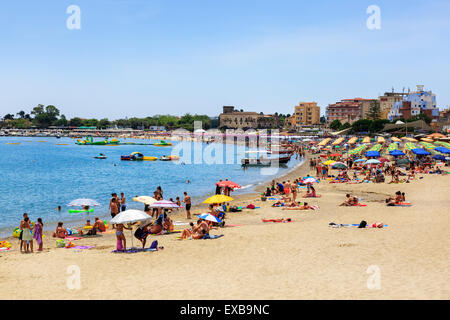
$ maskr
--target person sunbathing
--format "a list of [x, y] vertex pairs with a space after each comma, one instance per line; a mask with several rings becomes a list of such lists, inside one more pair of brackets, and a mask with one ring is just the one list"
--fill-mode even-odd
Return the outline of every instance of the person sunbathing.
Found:
[[95, 222], [93, 226], [93, 228], [97, 230], [99, 232], [104, 232], [106, 231], [106, 227], [103, 221], [101, 220], [97, 217], [95, 217]]
[[53, 235], [53, 237], [61, 238], [63, 239], [68, 236], [68, 232], [67, 231], [63, 226], [63, 222], [58, 222], [57, 228], [56, 229]]
[[390, 197], [387, 199], [386, 200], [387, 205], [390, 206], [394, 206], [403, 202], [404, 202], [403, 199], [404, 199], [401, 192], [399, 191], [398, 190], [395, 194], [395, 197]]
[[286, 207], [281, 210], [314, 210], [314, 208], [310, 206], [309, 206], [307, 202], [303, 203], [305, 204], [299, 206], [293, 207]]
[[358, 201], [358, 199], [357, 198], [350, 195], [351, 194], [346, 194], [346, 199], [342, 204], [341, 202], [340, 206], [352, 206], [357, 205]]
[[190, 222], [190, 228], [183, 230], [182, 235], [181, 233], [181, 238], [182, 240], [190, 238], [194, 233], [196, 230], [196, 228], [192, 222]]

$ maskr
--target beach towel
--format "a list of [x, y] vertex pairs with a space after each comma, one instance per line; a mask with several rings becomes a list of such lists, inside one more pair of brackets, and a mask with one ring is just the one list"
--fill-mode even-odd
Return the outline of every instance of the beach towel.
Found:
[[413, 205], [411, 203], [403, 202], [404, 203], [394, 204], [389, 204], [386, 206], [390, 206], [403, 207], [409, 207]]
[[288, 221], [281, 219], [262, 219], [262, 222], [266, 223], [267, 222], [280, 223], [287, 222], [285, 223], [289, 222], [293, 222], [293, 220]]
[[[347, 227], [345, 228], [350, 228], [357, 227], [357, 228], [362, 224], [337, 224], [333, 222], [331, 222], [330, 224], [329, 222], [329, 227], [338, 228]], [[381, 228], [379, 225], [378, 227], [378, 223], [375, 224], [367, 225], [363, 228]], [[383, 224], [382, 227], [389, 227], [388, 226], [387, 224]]]
[[79, 240], [83, 238], [81, 237], [66, 237], [65, 240], [70, 241]]
[[211, 235], [207, 234], [202, 238], [205, 239], [216, 239], [224, 236], [223, 234], [219, 235]]
[[225, 227], [236, 227], [243, 226], [241, 224], [226, 224]]
[[94, 248], [96, 246], [74, 246], [72, 247], [65, 247], [68, 249], [75, 249], [82, 250]]
[[[135, 248], [135, 247], [127, 249], [126, 251], [122, 249], [123, 250], [114, 250], [110, 252], [115, 253], [128, 253], [147, 252], [151, 252], [158, 251], [158, 241], [156, 240], [154, 240], [149, 248], [143, 248], [145, 249], [139, 248]], [[159, 247], [159, 249], [163, 249], [163, 247]]]

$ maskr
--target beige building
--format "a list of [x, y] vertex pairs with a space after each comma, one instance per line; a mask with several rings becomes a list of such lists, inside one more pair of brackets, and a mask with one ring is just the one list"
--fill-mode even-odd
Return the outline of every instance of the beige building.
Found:
[[223, 112], [219, 116], [219, 128], [242, 129], [244, 130], [249, 129], [269, 129], [278, 128], [279, 124], [279, 118], [275, 115], [265, 115], [261, 112], [262, 113], [252, 112], [247, 112], [235, 110], [234, 106], [223, 106]]
[[402, 93], [386, 92], [383, 96], [379, 96], [378, 101], [379, 99], [380, 105], [380, 111], [381, 119], [386, 119], [388, 118], [388, 114], [393, 108], [395, 102], [399, 102], [403, 101], [403, 96], [406, 94]]
[[295, 106], [294, 115], [295, 129], [299, 129], [303, 126], [318, 125], [320, 124], [320, 108], [316, 102], [300, 102], [299, 105]]

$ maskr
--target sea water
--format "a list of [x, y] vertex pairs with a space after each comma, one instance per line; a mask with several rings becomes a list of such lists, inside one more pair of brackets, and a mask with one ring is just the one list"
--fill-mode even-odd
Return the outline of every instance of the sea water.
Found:
[[[244, 187], [233, 193], [251, 192], [255, 186], [287, 172], [300, 164], [301, 160], [292, 159], [287, 165], [271, 172], [257, 167], [249, 167], [243, 171], [240, 160], [246, 155], [242, 147], [231, 146], [233, 160], [227, 159], [225, 150], [222, 161], [203, 161], [200, 153], [209, 146], [205, 143], [196, 142], [191, 144], [192, 161], [187, 161], [183, 164], [166, 161], [121, 161], [119, 156], [139, 152], [147, 156], [159, 157], [165, 155], [169, 155], [179, 142], [173, 142], [174, 147], [158, 147], [151, 145], [86, 146], [75, 145], [75, 139], [67, 138], [57, 139], [53, 137], [0, 137], [0, 235], [11, 235], [12, 229], [19, 224], [24, 212], [28, 213], [33, 222], [40, 216], [46, 224], [61, 221], [67, 223], [89, 219], [93, 220], [95, 216], [110, 218], [108, 206], [111, 193], [124, 192], [127, 202], [127, 208], [143, 210], [144, 204], [132, 201], [132, 197], [144, 195], [152, 196], [158, 186], [162, 186], [164, 199], [180, 197], [181, 201], [185, 190], [192, 198], [194, 204], [202, 201], [215, 192], [215, 182], [228, 178]], [[100, 203], [101, 207], [95, 207], [94, 212], [89, 214], [69, 213], [68, 202], [78, 198], [91, 198]], [[147, 140], [119, 139], [123, 142], [152, 143], [159, 141]], [[106, 160], [94, 159], [100, 152], [107, 156]], [[61, 211], [56, 210], [61, 205]]]

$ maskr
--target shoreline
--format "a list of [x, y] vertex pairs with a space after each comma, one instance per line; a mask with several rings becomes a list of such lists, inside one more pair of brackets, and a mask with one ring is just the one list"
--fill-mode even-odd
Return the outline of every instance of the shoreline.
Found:
[[[295, 159], [299, 162], [287, 171], [289, 172], [284, 172], [280, 175], [265, 179], [251, 186], [248, 191], [241, 192], [231, 196], [235, 199], [232, 201], [246, 201], [257, 196], [262, 192], [265, 191], [265, 186], [272, 180], [289, 179], [293, 180], [294, 173], [301, 168], [307, 163], [308, 155], [305, 154], [306, 158]], [[111, 218], [109, 214], [96, 215], [94, 211], [92, 215], [67, 222], [61, 219], [65, 227], [74, 227], [85, 224], [86, 218], [88, 218], [92, 221], [97, 216], [102, 220], [109, 221]], [[209, 196], [214, 194], [214, 186], [211, 184], [211, 192], [193, 197], [193, 205], [190, 211], [202, 209], [208, 210], [208, 205], [200, 203], [195, 203], [195, 200], [204, 199]], [[3, 231], [0, 232], [0, 241], [13, 241], [18, 239], [11, 236], [12, 233], [15, 227], [11, 226], [9, 227], [5, 227]], [[44, 223], [46, 228], [56, 229], [57, 221]], [[182, 214], [178, 213], [177, 214], [173, 214], [170, 216], [183, 219]], [[46, 231], [43, 233], [48, 236], [46, 232], [50, 235], [54, 232]], [[181, 141], [176, 139], [167, 139], [165, 140], [174, 141]], [[185, 213], [184, 207], [179, 211]], [[199, 141], [191, 140], [191, 142], [203, 142]], [[141, 138], [130, 138], [136, 140]], [[19, 222], [21, 220], [21, 216], [18, 219]], [[150, 138], [151, 141], [156, 138]], [[212, 142], [216, 144], [220, 142]], [[226, 142], [221, 143], [225, 144]]]
[[[0, 277], [0, 299], [10, 298], [35, 299], [194, 299], [198, 300], [225, 299], [448, 299], [450, 287], [446, 270], [450, 261], [448, 250], [450, 239], [446, 222], [449, 216], [442, 208], [448, 207], [450, 187], [448, 176], [421, 174], [409, 184], [332, 184], [322, 181], [316, 186], [321, 198], [307, 199], [311, 204], [321, 207], [316, 211], [284, 211], [280, 208], [272, 207], [270, 201], [262, 202], [257, 194], [237, 196], [234, 205], [240, 205], [251, 201], [262, 208], [227, 214], [227, 223], [235, 226], [212, 230], [211, 234], [224, 234], [222, 238], [215, 240], [177, 240], [177, 234], [157, 236], [149, 235], [147, 246], [155, 239], [164, 249], [154, 253], [118, 254], [111, 253], [116, 243], [114, 233], [75, 241], [77, 245], [94, 245], [90, 250], [56, 249], [53, 238], [44, 239], [44, 252], [31, 254], [19, 254], [16, 238], [12, 243], [14, 251], [0, 253], [5, 274], [21, 273], [21, 278]], [[384, 202], [385, 196], [393, 194], [397, 190], [405, 191], [408, 200], [413, 203], [413, 207], [387, 207]], [[81, 269], [81, 291], [66, 288], [66, 268], [72, 264]], [[379, 220], [389, 226], [384, 228], [329, 228], [328, 223], [358, 223], [364, 219], [370, 224]], [[381, 269], [381, 287], [375, 291], [367, 287], [370, 266]], [[339, 207], [347, 192], [362, 198], [367, 207]], [[306, 160], [296, 171], [278, 178], [287, 179], [312, 172]], [[206, 292], [191, 292], [192, 280], [200, 277], [209, 288]], [[129, 275], [119, 285], [111, 279], [119, 270], [130, 270]], [[293, 223], [262, 223], [261, 219], [293, 218]], [[145, 290], [153, 280], [166, 284], [157, 290]], [[217, 277], [215, 273], [205, 273], [204, 269], [221, 270], [223, 277]], [[186, 221], [184, 209], [172, 219]], [[131, 234], [126, 230], [127, 245], [131, 246]], [[34, 287], [41, 287], [42, 291], [30, 290]], [[139, 242], [134, 238], [134, 245], [139, 247]], [[192, 214], [202, 207], [196, 206]]]

